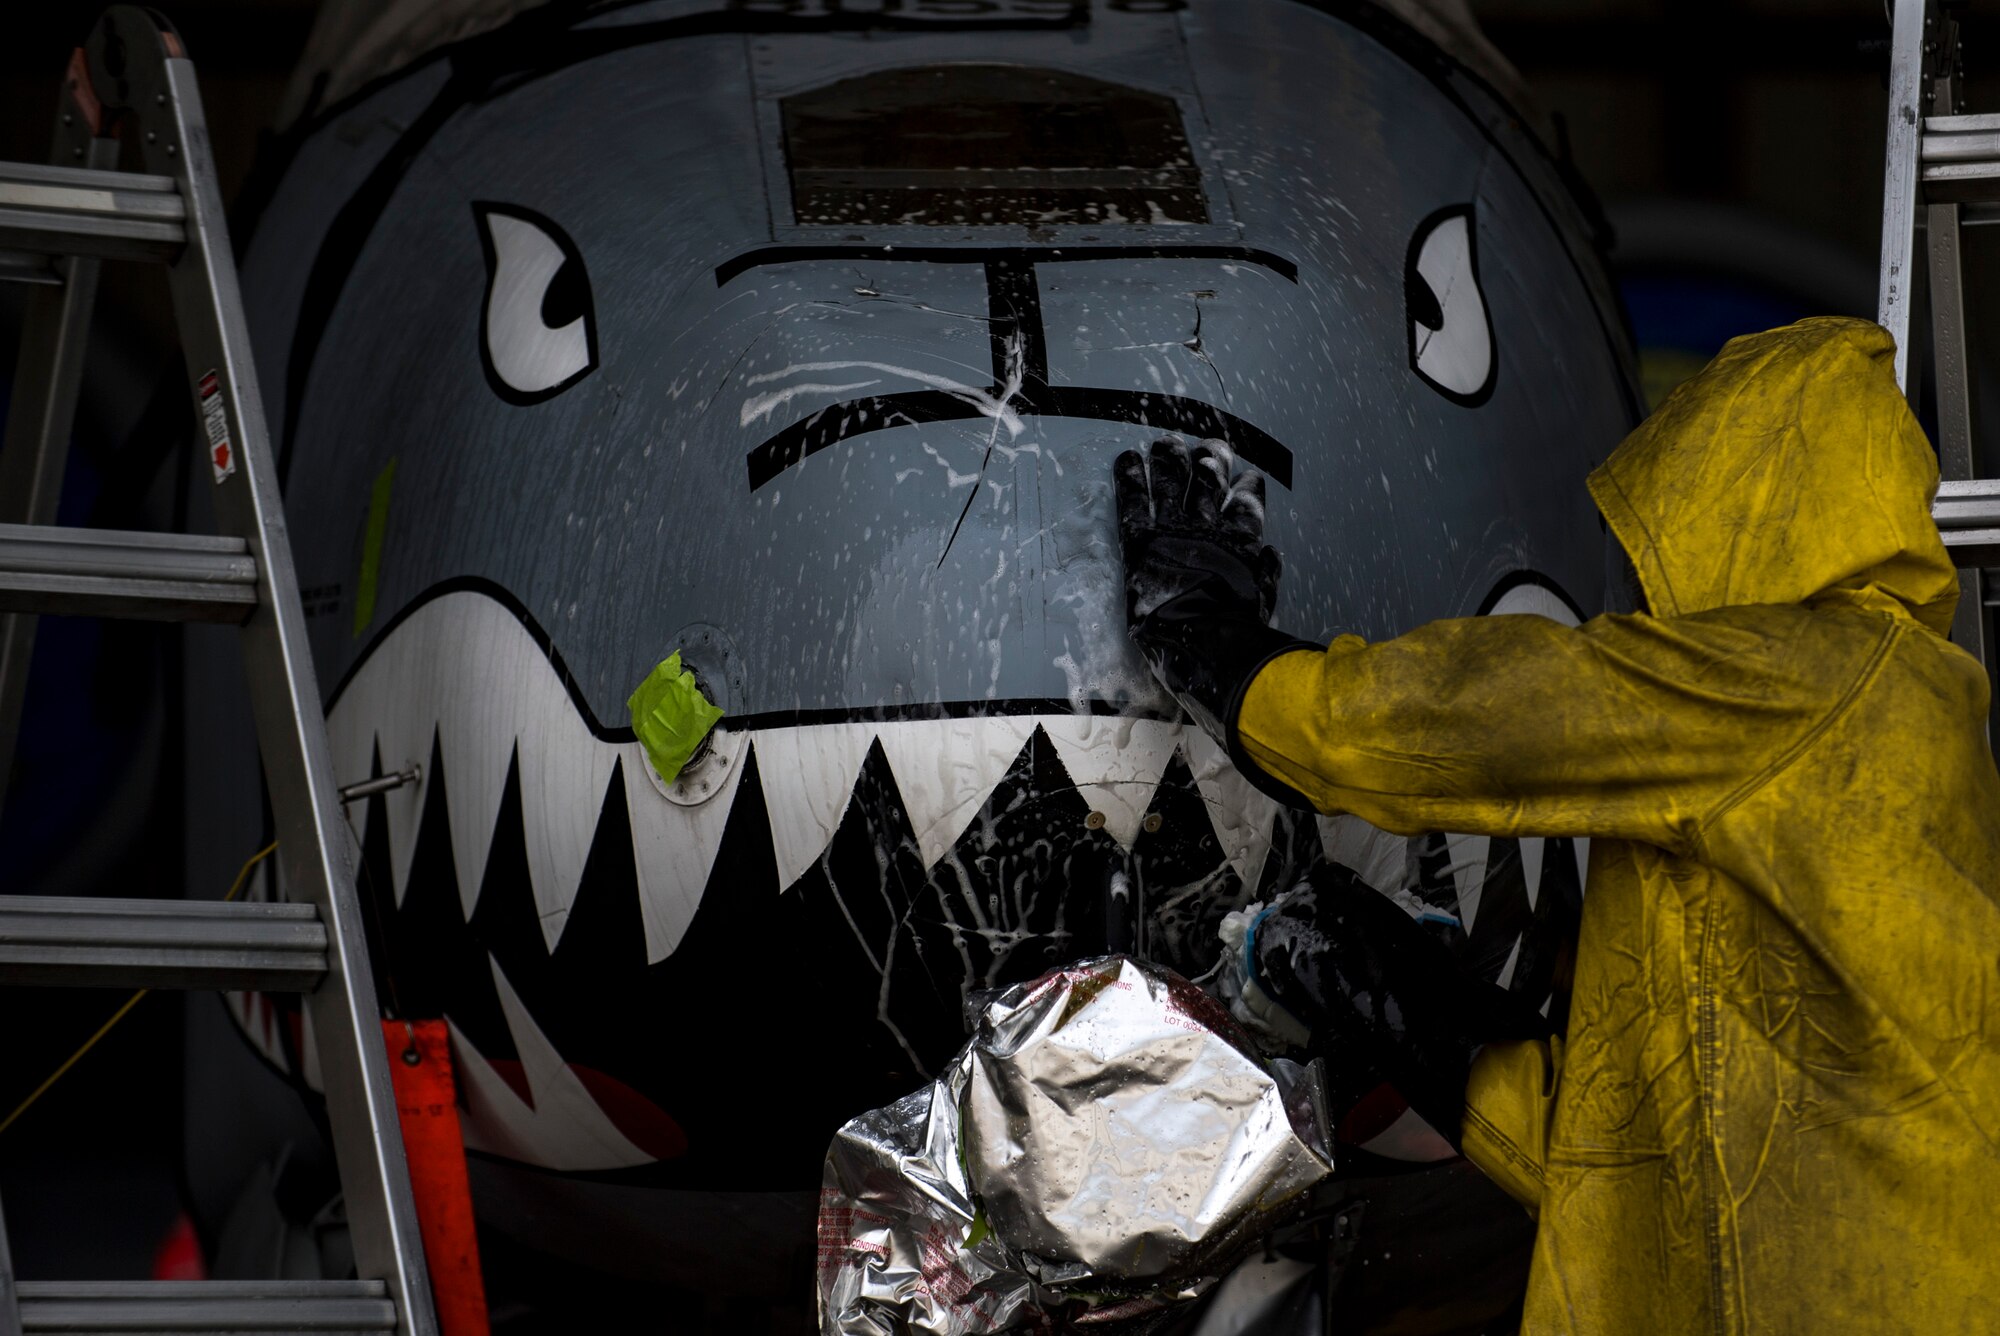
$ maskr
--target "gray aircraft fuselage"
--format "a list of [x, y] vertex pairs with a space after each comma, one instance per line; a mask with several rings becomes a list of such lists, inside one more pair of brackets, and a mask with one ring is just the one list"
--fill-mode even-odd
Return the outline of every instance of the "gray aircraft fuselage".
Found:
[[[540, 11], [423, 59], [308, 121], [252, 234], [243, 276], [341, 782], [421, 766], [422, 778], [350, 811], [389, 1007], [451, 1021], [481, 1206], [539, 1245], [629, 1271], [752, 1291], [808, 1256], [820, 1154], [840, 1120], [910, 1090], [959, 1044], [973, 994], [1103, 949], [1132, 949], [1194, 974], [1213, 961], [1220, 916], [1333, 856], [1429, 919], [1491, 978], [1545, 995], [1563, 914], [1580, 890], [1581, 851], [1551, 842], [1389, 838], [1354, 821], [1280, 813], [1177, 717], [1126, 640], [1108, 480], [1113, 456], [1167, 434], [1220, 441], [1269, 476], [1268, 535], [1286, 563], [1276, 623], [1303, 636], [1391, 636], [1434, 618], [1520, 612], [1574, 619], [1605, 604], [1608, 545], [1581, 482], [1636, 419], [1631, 357], [1586, 219], [1544, 147], [1490, 88], [1390, 15], [1358, 0], [656, 0], [564, 18]], [[253, 748], [234, 697], [190, 697], [189, 882], [217, 886], [261, 840]], [[727, 714], [705, 753], [668, 785], [631, 734], [627, 695], [676, 650]], [[266, 998], [233, 999], [239, 1025], [268, 1064], [311, 1087], [284, 1017]], [[229, 652], [202, 632], [194, 658]]]

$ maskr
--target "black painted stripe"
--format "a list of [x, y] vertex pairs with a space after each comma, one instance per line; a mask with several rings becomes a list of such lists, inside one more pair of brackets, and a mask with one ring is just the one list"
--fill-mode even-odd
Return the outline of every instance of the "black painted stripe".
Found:
[[1248, 263], [1264, 268], [1295, 284], [1300, 270], [1295, 262], [1272, 251], [1246, 246], [1229, 245], [1003, 246], [941, 246], [829, 245], [785, 245], [762, 247], [736, 256], [715, 267], [715, 282], [720, 288], [751, 269], [791, 263], [852, 260], [968, 264], [987, 264], [1012, 261], [1033, 264], [1126, 260], [1208, 259]]
[[974, 419], [984, 415], [976, 405], [943, 391], [926, 390], [852, 400], [827, 407], [779, 431], [750, 452], [746, 458], [750, 489], [758, 490], [807, 457], [841, 441], [892, 427]]
[[[1236, 415], [1198, 399], [1164, 393], [1028, 384], [1007, 406], [1018, 415], [1120, 422], [1227, 442], [1238, 456], [1289, 490], [1293, 481], [1292, 451], [1262, 429]], [[972, 419], [986, 415], [974, 404], [942, 391], [930, 390], [852, 400], [825, 408], [773, 435], [749, 453], [746, 459], [751, 490], [758, 490], [810, 455], [842, 441], [898, 426]]]

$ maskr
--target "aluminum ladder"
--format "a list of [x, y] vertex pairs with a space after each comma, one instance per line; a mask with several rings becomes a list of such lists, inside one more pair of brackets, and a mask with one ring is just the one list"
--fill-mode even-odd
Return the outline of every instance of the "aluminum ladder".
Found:
[[[2000, 221], [2000, 115], [1961, 115], [1958, 15], [1963, 6], [1953, 0], [1895, 0], [1892, 26], [1878, 321], [1896, 338], [1896, 378], [1912, 396], [1920, 380], [1909, 363], [1914, 308], [1927, 294], [1941, 482], [1933, 513], [1955, 564], [1962, 568], [1962, 590], [1952, 638], [1993, 670], [1995, 663], [1993, 617], [1985, 567], [2000, 565], [2000, 479], [1980, 477], [1972, 432], [1961, 262], [1961, 230], [1964, 225]], [[1926, 265], [1916, 267], [1917, 233], [1925, 232]]]
[[[52, 165], [0, 164], [0, 277], [32, 283], [0, 466], [0, 784], [12, 759], [37, 613], [240, 623], [247, 680], [289, 904], [0, 896], [0, 982], [76, 986], [295, 991], [302, 994], [324, 1079], [326, 1108], [360, 1278], [309, 1282], [15, 1282], [0, 1229], [0, 1336], [36, 1331], [207, 1332], [300, 1330], [433, 1336], [437, 1329], [322, 710], [209, 139], [191, 65], [174, 30], [152, 12], [123, 4], [107, 11], [72, 58], [62, 90]], [[108, 258], [165, 264], [219, 531], [213, 536], [53, 528], [100, 262]], [[119, 172], [114, 125], [128, 129], [147, 174]]]

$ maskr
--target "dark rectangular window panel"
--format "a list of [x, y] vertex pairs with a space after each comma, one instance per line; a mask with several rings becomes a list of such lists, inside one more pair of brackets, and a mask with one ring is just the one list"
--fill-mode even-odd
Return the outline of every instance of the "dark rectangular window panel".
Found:
[[782, 111], [796, 222], [811, 226], [924, 225], [1199, 224], [1210, 217], [1176, 102], [1167, 97], [1067, 72], [1002, 65], [951, 65], [875, 73], [784, 99]]

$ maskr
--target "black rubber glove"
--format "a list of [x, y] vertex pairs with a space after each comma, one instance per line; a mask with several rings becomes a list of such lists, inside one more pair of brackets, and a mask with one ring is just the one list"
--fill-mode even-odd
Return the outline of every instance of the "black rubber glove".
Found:
[[1323, 648], [1270, 628], [1282, 562], [1264, 540], [1264, 477], [1253, 469], [1231, 475], [1231, 457], [1219, 442], [1189, 446], [1176, 438], [1155, 441], [1146, 455], [1130, 450], [1116, 458], [1114, 475], [1130, 634], [1155, 675], [1201, 728], [1224, 745], [1239, 770], [1267, 793], [1292, 806], [1310, 806], [1299, 794], [1262, 772], [1241, 753], [1235, 721], [1251, 678], [1274, 657], [1293, 650]]
[[1320, 863], [1302, 885], [1256, 923], [1251, 949], [1260, 985], [1311, 1031], [1310, 1052], [1326, 1059], [1329, 1093], [1338, 1120], [1346, 1105], [1385, 1077], [1419, 1115], [1456, 1148], [1460, 1140], [1466, 1083], [1472, 1060], [1486, 1042], [1547, 1037], [1553, 1028], [1524, 998], [1467, 973], [1453, 956], [1394, 903], [1338, 865]]

